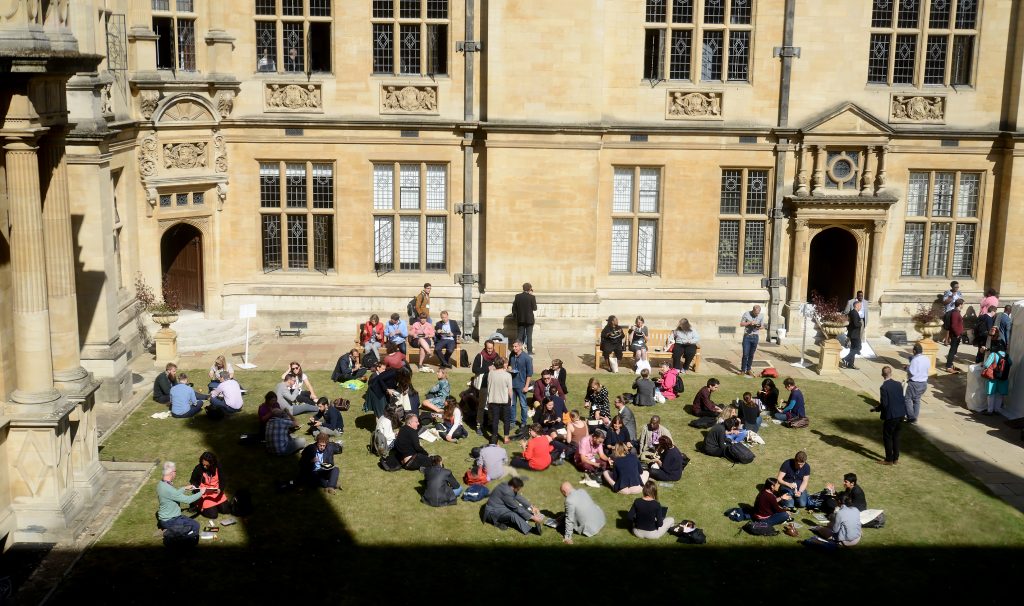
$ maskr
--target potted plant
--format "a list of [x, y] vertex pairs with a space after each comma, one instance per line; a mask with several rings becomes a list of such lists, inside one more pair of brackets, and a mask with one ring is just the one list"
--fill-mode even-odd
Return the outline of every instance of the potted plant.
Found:
[[815, 310], [815, 319], [821, 331], [827, 339], [834, 339], [844, 332], [848, 324], [848, 318], [839, 308], [836, 299], [828, 299], [816, 294], [811, 296], [811, 302], [814, 306]]
[[180, 299], [177, 292], [169, 286], [168, 279], [164, 276], [162, 286], [162, 298], [157, 298], [152, 289], [146, 282], [140, 272], [135, 278], [135, 299], [141, 310], [150, 313], [154, 322], [160, 324], [163, 329], [167, 329], [169, 325], [178, 319], [178, 313], [181, 308]]
[[924, 304], [919, 306], [917, 311], [911, 317], [917, 331], [921, 334], [924, 339], [930, 339], [941, 331], [942, 323], [942, 319], [940, 315], [932, 304]]

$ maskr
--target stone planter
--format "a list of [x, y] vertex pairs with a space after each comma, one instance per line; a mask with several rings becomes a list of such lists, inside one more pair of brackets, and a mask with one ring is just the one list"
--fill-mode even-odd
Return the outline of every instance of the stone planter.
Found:
[[178, 319], [178, 314], [170, 312], [153, 312], [151, 315], [153, 321], [165, 329], [167, 328]]
[[153, 321], [161, 325], [161, 329], [156, 332], [154, 336], [154, 340], [156, 345], [156, 356], [155, 361], [157, 368], [162, 368], [166, 363], [171, 362], [177, 363], [178, 359], [177, 350], [177, 333], [169, 327], [173, 323], [178, 319], [178, 313], [154, 312], [152, 316]]
[[940, 332], [942, 327], [942, 322], [938, 319], [928, 323], [915, 323], [915, 330], [921, 334], [923, 338], [929, 340]]
[[835, 339], [846, 330], [848, 325], [846, 322], [825, 320], [819, 323], [821, 331], [827, 339]]

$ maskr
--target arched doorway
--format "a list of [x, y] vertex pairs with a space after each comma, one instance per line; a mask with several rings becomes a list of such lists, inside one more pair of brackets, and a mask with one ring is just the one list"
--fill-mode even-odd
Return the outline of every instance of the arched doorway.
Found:
[[807, 300], [811, 300], [812, 293], [816, 292], [827, 300], [832, 299], [837, 300], [841, 310], [847, 301], [854, 296], [856, 288], [855, 283], [856, 277], [858, 244], [856, 238], [847, 230], [835, 226], [822, 231], [813, 238], [810, 245], [809, 256]]
[[168, 286], [178, 292], [183, 309], [204, 311], [203, 299], [204, 289], [203, 278], [202, 235], [198, 229], [188, 224], [177, 224], [167, 230], [161, 238], [161, 251], [162, 275], [167, 278]]

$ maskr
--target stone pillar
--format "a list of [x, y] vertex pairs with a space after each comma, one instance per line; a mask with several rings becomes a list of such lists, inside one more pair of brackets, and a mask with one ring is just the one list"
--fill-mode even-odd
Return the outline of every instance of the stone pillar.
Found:
[[875, 309], [876, 317], [880, 312], [880, 303], [881, 289], [880, 285], [881, 273], [883, 269], [882, 257], [884, 248], [884, 243], [886, 220], [875, 220], [873, 224], [871, 242], [871, 257], [868, 270], [869, 272], [865, 299], [869, 301], [875, 302]]
[[51, 355], [54, 380], [66, 391], [78, 391], [76, 383], [87, 382], [88, 374], [81, 364], [73, 245], [65, 148], [65, 137], [63, 132], [56, 132], [42, 141], [43, 169], [48, 172], [42, 176], [49, 179], [43, 209], [46, 276], [48, 291], [48, 307], [50, 314], [50, 333]]
[[796, 194], [801, 196], [805, 196], [809, 194], [809, 184], [808, 165], [810, 161], [808, 146], [801, 145], [800, 150], [798, 154], [799, 166], [798, 176], [797, 180], [798, 184]]
[[824, 154], [821, 144], [813, 146], [814, 164], [814, 169], [811, 195], [824, 195], [824, 170], [823, 166], [824, 160], [823, 158]]
[[794, 220], [795, 226], [792, 251], [793, 264], [790, 297], [793, 302], [797, 303], [806, 301], [805, 281], [808, 268], [808, 257], [809, 231], [807, 219], [798, 218]]
[[878, 153], [877, 166], [878, 172], [876, 180], [876, 187], [875, 191], [876, 195], [880, 195], [885, 191], [887, 179], [885, 164], [887, 154], [889, 150], [888, 146], [881, 146]]
[[816, 371], [820, 375], [837, 373], [839, 369], [839, 360], [842, 347], [837, 339], [826, 339], [821, 342], [819, 353], [819, 360]]
[[10, 203], [11, 237], [10, 249], [14, 295], [13, 316], [15, 339], [16, 389], [10, 397], [18, 404], [40, 404], [56, 402], [61, 395], [54, 389], [50, 337], [50, 321], [48, 308], [46, 262], [40, 193], [39, 162], [35, 138], [8, 140], [4, 147], [6, 154], [6, 178]]
[[922, 353], [929, 361], [929, 376], [935, 376], [937, 373], [937, 360], [939, 348], [938, 343], [928, 337], [926, 337], [916, 342], [922, 347]]
[[861, 182], [861, 190], [860, 195], [865, 196], [871, 196], [874, 192], [874, 181], [871, 163], [875, 156], [875, 147], [870, 146], [867, 147], [865, 155], [864, 170]]

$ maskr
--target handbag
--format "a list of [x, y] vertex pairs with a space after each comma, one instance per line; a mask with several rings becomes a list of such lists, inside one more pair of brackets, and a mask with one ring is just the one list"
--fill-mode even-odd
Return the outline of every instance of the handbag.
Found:
[[783, 423], [784, 426], [790, 428], [807, 428], [809, 425], [809, 419], [806, 417], [796, 417]]
[[474, 376], [472, 380], [472, 386], [478, 391], [482, 389], [484, 375], [482, 374]]

